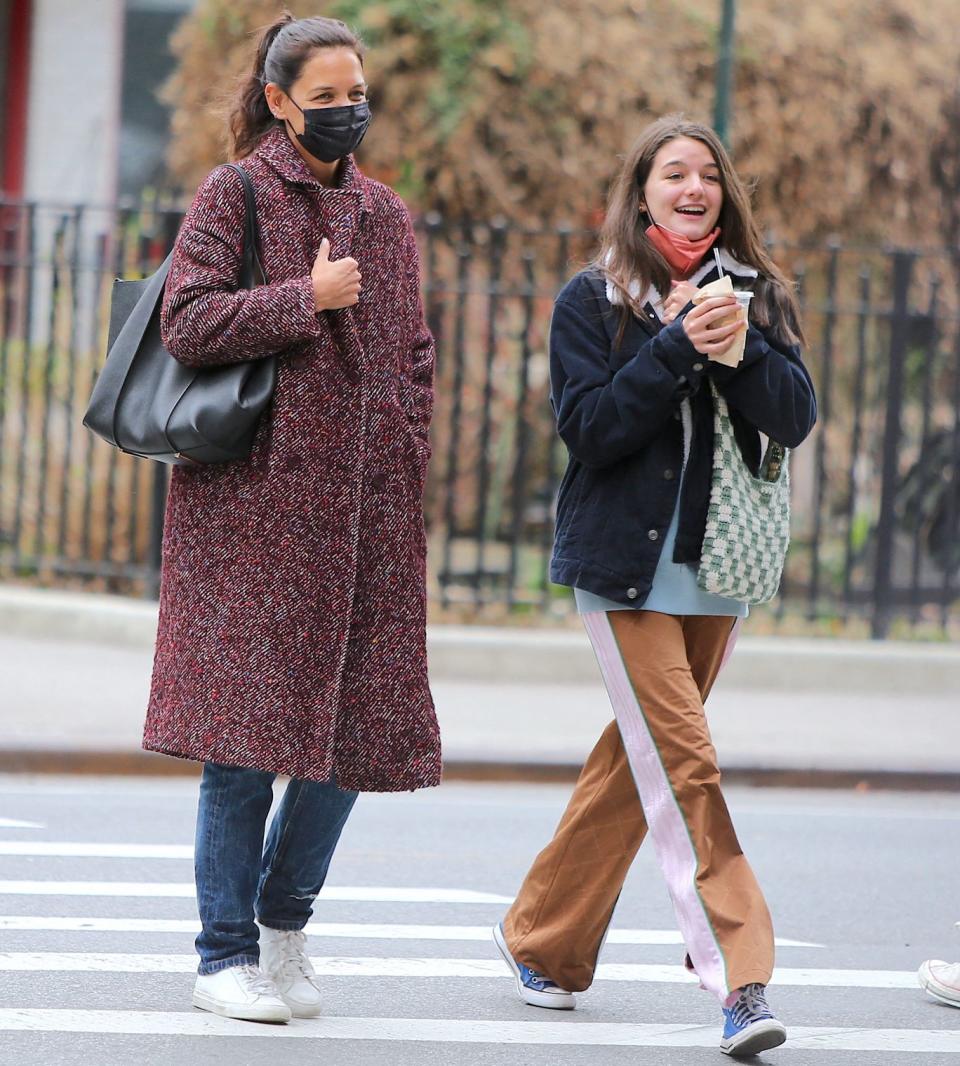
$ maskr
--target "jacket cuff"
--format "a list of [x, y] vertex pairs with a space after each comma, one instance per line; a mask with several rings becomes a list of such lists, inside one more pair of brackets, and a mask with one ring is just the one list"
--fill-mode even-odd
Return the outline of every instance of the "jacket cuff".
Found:
[[715, 361], [709, 362], [710, 376], [718, 386], [729, 381], [742, 371], [768, 355], [770, 349], [764, 336], [758, 329], [752, 326], [748, 326], [744, 354], [740, 362], [735, 368]]
[[683, 328], [682, 317], [678, 317], [658, 333], [657, 339], [660, 343], [655, 348], [660, 359], [677, 379], [685, 379], [695, 391], [710, 362], [708, 357], [697, 351], [688, 338]]

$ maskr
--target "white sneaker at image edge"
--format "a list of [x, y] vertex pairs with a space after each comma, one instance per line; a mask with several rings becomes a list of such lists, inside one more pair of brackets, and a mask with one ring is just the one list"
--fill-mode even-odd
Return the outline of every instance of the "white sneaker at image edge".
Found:
[[960, 1007], [960, 963], [951, 964], [941, 960], [934, 959], [923, 962], [918, 971], [918, 979], [921, 986], [928, 994], [943, 1003], [956, 1007]]

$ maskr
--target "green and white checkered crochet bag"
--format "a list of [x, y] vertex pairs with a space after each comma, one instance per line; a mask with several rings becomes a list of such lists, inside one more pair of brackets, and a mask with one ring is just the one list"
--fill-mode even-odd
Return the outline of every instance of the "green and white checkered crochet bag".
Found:
[[790, 495], [787, 448], [770, 441], [757, 477], [751, 473], [738, 446], [726, 402], [711, 381], [714, 406], [714, 452], [712, 482], [703, 547], [697, 578], [699, 588], [749, 604], [764, 604], [776, 595], [783, 571], [790, 533]]

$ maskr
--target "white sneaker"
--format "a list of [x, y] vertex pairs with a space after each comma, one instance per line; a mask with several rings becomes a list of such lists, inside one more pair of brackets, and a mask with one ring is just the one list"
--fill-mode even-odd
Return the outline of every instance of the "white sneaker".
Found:
[[298, 1019], [315, 1017], [321, 1013], [321, 995], [316, 974], [306, 952], [306, 934], [301, 930], [279, 930], [263, 926], [258, 923], [260, 931], [260, 966], [273, 981], [280, 997]]
[[[960, 963], [951, 964], [939, 959], [932, 959], [922, 963], [918, 971], [918, 979], [922, 988], [934, 998], [948, 1005], [960, 1007]], [[960, 930], [960, 921], [955, 925]]]
[[923, 962], [918, 971], [918, 979], [921, 986], [928, 994], [943, 1003], [956, 1007], [960, 1007], [960, 963], [951, 964], [944, 961], [935, 959]]
[[276, 986], [257, 966], [251, 965], [232, 966], [207, 975], [198, 975], [192, 999], [194, 1007], [234, 1019], [266, 1022], [285, 1023], [291, 1019], [291, 1008], [280, 998]]

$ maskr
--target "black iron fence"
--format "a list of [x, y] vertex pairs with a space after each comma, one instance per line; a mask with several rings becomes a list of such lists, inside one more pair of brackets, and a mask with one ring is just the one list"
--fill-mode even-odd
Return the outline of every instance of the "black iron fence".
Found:
[[[765, 614], [861, 624], [878, 637], [912, 627], [929, 634], [949, 630], [960, 592], [960, 260], [944, 253], [829, 247], [774, 250], [799, 280], [809, 338], [808, 360], [818, 386], [821, 418], [812, 440], [793, 455], [794, 536], [781, 596]], [[151, 596], [156, 594], [165, 469], [118, 453], [86, 433], [79, 421], [103, 357], [110, 284], [114, 276], [141, 276], [156, 266], [172, 243], [180, 212], [152, 203], [114, 211], [0, 201], [0, 577]], [[434, 460], [426, 492], [433, 603], [450, 617], [569, 612], [572, 598], [547, 580], [554, 492], [565, 461], [549, 412], [546, 336], [552, 302], [559, 287], [589, 257], [591, 234], [567, 230], [528, 232], [496, 222], [452, 225], [432, 216], [420, 222], [427, 314], [438, 343]]]

